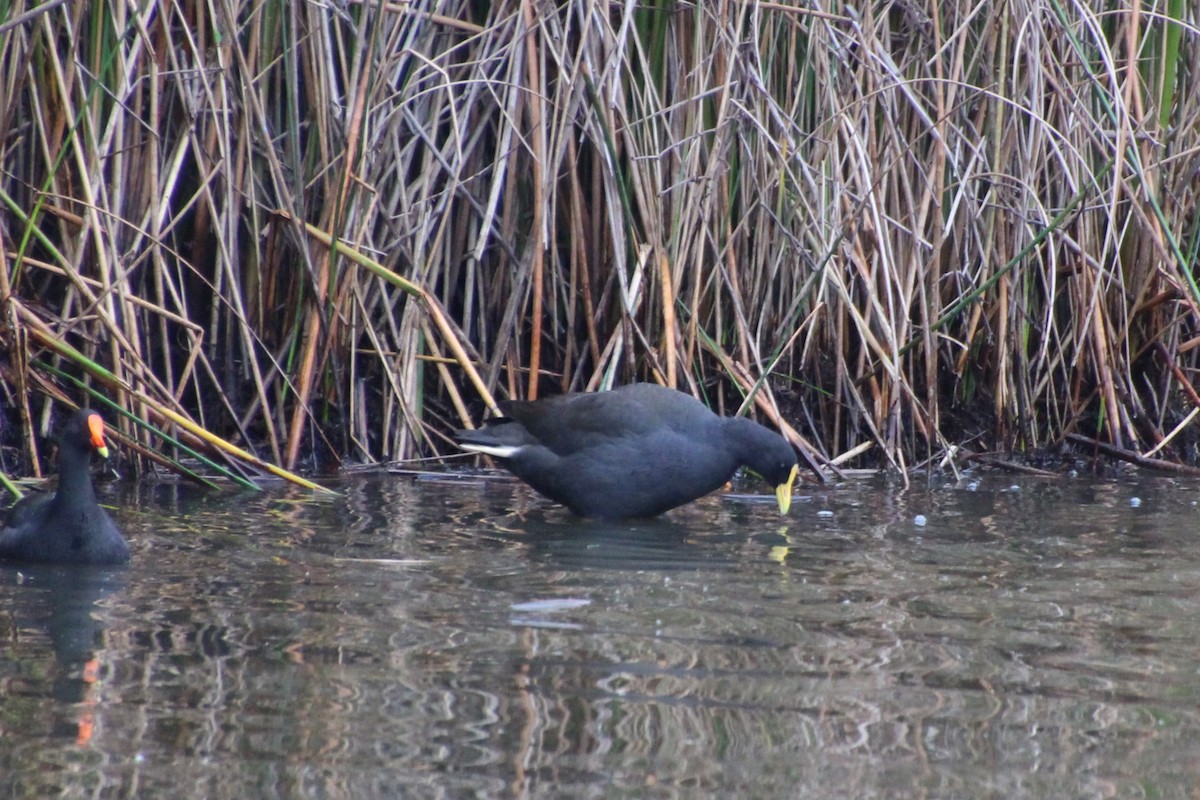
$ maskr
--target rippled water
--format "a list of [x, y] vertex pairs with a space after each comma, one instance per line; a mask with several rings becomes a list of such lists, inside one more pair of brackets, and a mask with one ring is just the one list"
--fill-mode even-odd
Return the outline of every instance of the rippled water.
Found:
[[119, 570], [0, 568], [0, 797], [605, 797], [1191, 797], [1200, 771], [1200, 563], [1195, 546], [1200, 485], [1169, 480], [1051, 482], [988, 477], [930, 490], [875, 483], [850, 484], [798, 497], [786, 520], [770, 504], [709, 499], [652, 522], [612, 524], [577, 520], [510, 482], [389, 476], [346, 480], [333, 500], [279, 488], [254, 495], [207, 493], [167, 486], [120, 498], [119, 520], [135, 546], [133, 565]]

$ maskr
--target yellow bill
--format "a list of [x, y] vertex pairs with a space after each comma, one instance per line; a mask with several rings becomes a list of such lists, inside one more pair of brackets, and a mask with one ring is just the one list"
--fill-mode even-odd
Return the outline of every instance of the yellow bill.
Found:
[[793, 485], [798, 475], [798, 465], [793, 465], [786, 482], [777, 486], [775, 491], [778, 505], [781, 514], [787, 514], [791, 505]]

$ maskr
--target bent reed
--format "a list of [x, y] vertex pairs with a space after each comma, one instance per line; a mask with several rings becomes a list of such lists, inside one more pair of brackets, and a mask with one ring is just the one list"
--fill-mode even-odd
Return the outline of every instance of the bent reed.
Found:
[[725, 414], [752, 409], [820, 462], [901, 469], [947, 462], [961, 444], [977, 451], [1035, 451], [1071, 436], [1169, 463], [1195, 462], [1200, 293], [1194, 273], [1200, 245], [1200, 19], [1194, 2], [1130, 2], [811, 4], [752, 2], [359, 2], [86, 3], [11, 3], [0, 23], [0, 295], [3, 302], [5, 445], [34, 449], [48, 399], [97, 392], [128, 413], [115, 426], [144, 467], [153, 458], [209, 474], [441, 456], [454, 451], [449, 432], [478, 422], [494, 396], [521, 398], [647, 379], [681, 387]]

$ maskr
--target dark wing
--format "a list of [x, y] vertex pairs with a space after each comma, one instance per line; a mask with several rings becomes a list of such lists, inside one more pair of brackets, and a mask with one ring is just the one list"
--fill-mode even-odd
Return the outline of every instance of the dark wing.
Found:
[[28, 525], [36, 520], [40, 520], [44, 514], [53, 495], [39, 491], [35, 491], [25, 495], [13, 506], [9, 510], [4, 521], [4, 530]]
[[667, 429], [692, 432], [700, 436], [718, 419], [701, 404], [689, 395], [652, 384], [632, 384], [607, 392], [568, 394], [530, 402], [509, 402], [500, 404], [505, 414], [518, 421], [539, 442], [556, 453], [564, 456], [610, 443], [615, 439], [634, 440], [653, 435]]

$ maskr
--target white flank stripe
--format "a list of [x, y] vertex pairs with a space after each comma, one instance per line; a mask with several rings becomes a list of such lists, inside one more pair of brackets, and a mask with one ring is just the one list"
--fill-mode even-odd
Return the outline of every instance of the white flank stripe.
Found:
[[515, 455], [521, 448], [517, 446], [493, 446], [469, 443], [460, 443], [459, 446], [463, 450], [485, 454], [500, 458], [509, 458]]

